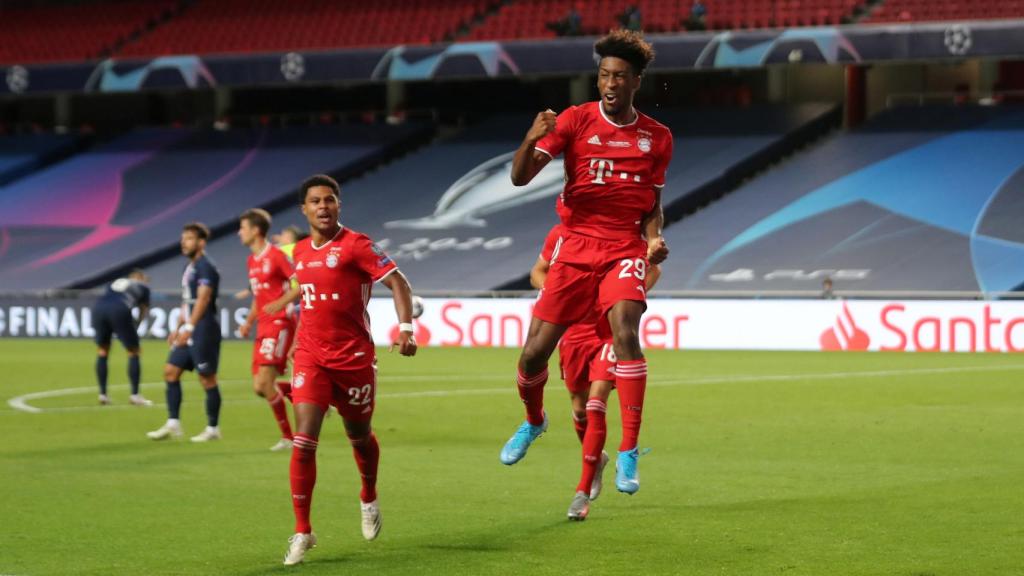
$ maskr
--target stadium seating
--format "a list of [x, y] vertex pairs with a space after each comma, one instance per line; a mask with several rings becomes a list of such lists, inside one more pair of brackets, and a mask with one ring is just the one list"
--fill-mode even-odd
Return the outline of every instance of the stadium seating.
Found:
[[[496, 117], [465, 130], [456, 137], [436, 143], [343, 186], [342, 222], [373, 237], [389, 251], [420, 291], [487, 290], [516, 283], [530, 270], [548, 229], [557, 221], [554, 209], [555, 197], [562, 189], [563, 173], [559, 160], [552, 163], [528, 188], [515, 188], [510, 184], [508, 164], [532, 118], [528, 115]], [[803, 109], [757, 108], [742, 110], [660, 110], [654, 115], [676, 131], [674, 162], [662, 196], [667, 206], [684, 201], [720, 179], [748, 175], [756, 167], [747, 165], [743, 174], [734, 174], [735, 169], [780, 141], [787, 134], [828, 111], [830, 107], [812, 106]], [[241, 289], [246, 282], [242, 265], [247, 253], [233, 235], [214, 241], [208, 250], [222, 265], [225, 285]], [[151, 269], [158, 287], [174, 287], [180, 280], [182, 261], [178, 258]], [[289, 208], [274, 215], [276, 229], [292, 224], [308, 227], [297, 208]]]
[[[316, 172], [349, 170], [379, 161], [384, 153], [422, 131], [426, 127], [414, 124], [405, 126], [312, 126], [229, 130], [141, 129], [0, 188], [0, 285], [9, 290], [66, 287], [175, 244], [183, 222], [200, 219], [212, 227], [233, 222], [242, 209], [283, 199], [291, 204], [290, 194], [304, 178]], [[46, 195], [46, 209], [40, 209], [39, 194]]]
[[882, 113], [860, 129], [839, 135], [765, 173], [666, 231], [670, 246], [685, 247], [666, 269], [665, 287], [724, 291], [818, 289], [825, 273], [834, 277], [837, 290], [931, 290], [1006, 291], [1024, 282], [1024, 237], [1018, 224], [1024, 219], [1024, 157], [1024, 110], [1017, 108], [938, 107], [895, 109]]
[[425, 43], [439, 42], [446, 39], [495, 4], [495, 0], [451, 0], [444, 2], [425, 0], [378, 0], [369, 4], [320, 0], [199, 0], [178, 17], [125, 47], [119, 56], [149, 56], [186, 53], [237, 53]]
[[22, 7], [3, 7], [0, 14], [0, 63], [22, 64], [55, 61], [78, 61], [98, 58], [117, 43], [125, 40], [177, 4], [176, 0], [158, 0], [142, 2], [122, 0], [105, 2], [99, 7], [95, 3], [28, 6]]
[[13, 135], [0, 137], [0, 187], [37, 169], [47, 162], [72, 152], [78, 140], [75, 136], [44, 133], [40, 134]]
[[887, 0], [872, 12], [865, 22], [896, 22], [966, 20], [1009, 18], [1024, 18], [1024, 2], [1017, 0], [1006, 0], [995, 2], [984, 0], [958, 0], [954, 2], [936, 2], [928, 0]]
[[[468, 40], [528, 38], [548, 38], [556, 36], [547, 23], [564, 18], [573, 6], [578, 6], [583, 34], [596, 35], [620, 26], [618, 18], [630, 4], [640, 9], [644, 31], [651, 32], [683, 31], [685, 21], [690, 15], [690, 2], [679, 2], [675, 0], [599, 0], [582, 3], [571, 0], [519, 0], [508, 4], [471, 31]], [[859, 0], [705, 0], [705, 24], [712, 29], [726, 29], [828, 25], [838, 24], [866, 3]]]

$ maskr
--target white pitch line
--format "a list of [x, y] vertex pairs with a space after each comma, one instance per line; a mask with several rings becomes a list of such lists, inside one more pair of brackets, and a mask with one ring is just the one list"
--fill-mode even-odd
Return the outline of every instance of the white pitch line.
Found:
[[[832, 380], [846, 378], [883, 378], [910, 375], [988, 372], [1024, 369], [1024, 364], [1009, 364], [997, 366], [975, 366], [864, 371], [763, 375], [727, 375], [685, 379], [672, 379], [652, 378], [648, 385], [654, 387], [669, 387], [685, 385], [703, 385], [729, 383], [787, 381], [792, 380]], [[32, 406], [28, 402], [32, 400], [96, 392], [96, 386], [52, 390], [21, 395], [8, 400], [8, 405], [16, 410], [29, 413], [72, 412], [91, 410], [109, 410], [113, 408], [136, 408], [130, 405], [58, 407], [44, 409]], [[499, 388], [439, 390], [379, 393], [377, 398], [415, 398], [511, 394], [513, 390], [511, 386]], [[483, 380], [496, 379], [505, 380], [506, 376], [485, 375], [481, 376], [457, 375], [424, 376], [396, 376], [385, 378], [382, 382], [421, 381], [426, 379], [463, 380]], [[250, 380], [222, 380], [222, 384], [246, 383]], [[233, 404], [261, 402], [255, 399], [232, 402]], [[141, 384], [148, 387], [163, 384], [163, 382]], [[126, 384], [109, 387], [128, 389]], [[163, 406], [155, 402], [153, 406]]]

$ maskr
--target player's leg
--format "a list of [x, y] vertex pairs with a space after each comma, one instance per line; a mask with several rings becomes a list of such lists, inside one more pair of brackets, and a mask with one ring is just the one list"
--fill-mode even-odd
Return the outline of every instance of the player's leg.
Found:
[[105, 306], [99, 305], [91, 309], [92, 326], [95, 334], [94, 341], [97, 347], [97, 354], [94, 365], [94, 369], [99, 389], [99, 403], [103, 405], [111, 404], [107, 393], [108, 377], [108, 360], [113, 328], [107, 317]]
[[287, 407], [284, 394], [277, 387], [276, 380], [280, 374], [276, 366], [270, 365], [261, 365], [258, 369], [254, 379], [254, 392], [266, 400], [281, 433], [281, 439], [269, 449], [273, 451], [279, 451], [290, 449], [292, 445], [293, 433], [289, 420]]
[[270, 451], [283, 451], [291, 448], [293, 435], [289, 421], [285, 396], [276, 384], [275, 380], [287, 370], [287, 352], [291, 342], [289, 324], [261, 323], [258, 327], [256, 340], [253, 347], [253, 379], [254, 392], [266, 400], [281, 433], [281, 439], [271, 447]]
[[99, 395], [98, 400], [100, 404], [105, 405], [111, 404], [107, 393], [108, 379], [108, 361], [110, 345], [108, 344], [104, 345], [97, 345], [97, 354], [95, 364], [95, 372], [99, 388]]
[[302, 561], [307, 550], [316, 545], [316, 537], [312, 529], [310, 518], [312, 498], [317, 476], [316, 455], [319, 437], [325, 413], [331, 402], [332, 384], [322, 370], [301, 353], [297, 355], [292, 383], [295, 421], [295, 431], [289, 469], [292, 505], [295, 518], [295, 533], [289, 540], [289, 547], [284, 560], [285, 565], [297, 564]]
[[191, 438], [191, 442], [204, 442], [220, 439], [219, 418], [222, 402], [217, 376], [221, 339], [219, 328], [216, 324], [201, 328], [197, 326], [193, 333], [192, 344], [189, 348], [198, 374], [200, 383], [205, 393], [205, 410], [207, 418], [207, 425], [201, 433]]
[[158, 429], [147, 433], [148, 437], [154, 440], [161, 440], [181, 437], [183, 433], [180, 421], [180, 408], [182, 400], [181, 376], [185, 370], [189, 370], [193, 368], [191, 356], [186, 345], [172, 349], [164, 366], [163, 373], [165, 384], [165, 394], [168, 413], [168, 419], [165, 424]]
[[602, 477], [603, 471], [609, 460], [608, 456], [603, 450], [607, 435], [606, 415], [607, 403], [610, 392], [614, 385], [609, 379], [592, 382], [586, 406], [588, 424], [582, 447], [582, 471], [575, 495], [568, 512], [569, 520], [584, 520], [589, 512], [589, 503], [598, 498], [603, 486]]
[[637, 469], [637, 461], [639, 454], [637, 446], [641, 423], [647, 377], [647, 366], [639, 342], [639, 329], [640, 319], [646, 307], [644, 302], [632, 300], [623, 300], [616, 303], [607, 314], [614, 342], [614, 349], [617, 357], [616, 384], [618, 390], [622, 423], [622, 438], [619, 448], [616, 483], [617, 489], [628, 494], [635, 493], [639, 488]]
[[354, 457], [361, 479], [360, 503], [361, 507], [361, 529], [365, 539], [372, 540], [376, 538], [381, 528], [381, 516], [376, 488], [380, 449], [377, 438], [372, 429], [371, 422], [375, 406], [376, 384], [376, 366], [370, 366], [364, 369], [348, 372], [334, 372], [335, 382], [333, 402], [342, 418], [346, 433], [352, 447]]
[[128, 355], [128, 375], [131, 388], [130, 402], [132, 405], [145, 406], [152, 405], [152, 402], [141, 396], [139, 390], [141, 375], [140, 355], [141, 345], [136, 326], [130, 309], [123, 305], [116, 314], [114, 330]]
[[588, 424], [587, 409], [587, 394], [582, 392], [570, 392], [570, 399], [574, 429], [581, 443], [583, 443]]
[[566, 327], [533, 317], [519, 361], [517, 377], [517, 389], [526, 409], [527, 417], [510, 439], [505, 444], [500, 454], [500, 461], [508, 466], [514, 464], [526, 456], [529, 445], [547, 429], [547, 419], [543, 409], [543, 390], [548, 376], [547, 363]]

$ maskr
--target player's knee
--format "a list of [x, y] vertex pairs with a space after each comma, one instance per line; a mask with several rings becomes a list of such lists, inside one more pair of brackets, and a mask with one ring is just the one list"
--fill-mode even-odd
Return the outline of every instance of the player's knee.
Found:
[[106, 348], [102, 348], [102, 347], [97, 349], [97, 355], [101, 357], [107, 357], [109, 354], [109, 350]]
[[531, 375], [540, 372], [547, 364], [548, 358], [538, 346], [527, 345], [523, 350], [520, 359], [520, 368], [523, 373]]
[[627, 325], [618, 325], [613, 331], [614, 350], [617, 357], [624, 360], [632, 360], [637, 359], [642, 356], [638, 330], [635, 326]]
[[176, 367], [172, 365], [164, 365], [163, 376], [165, 381], [173, 381], [177, 380], [180, 375], [180, 370]]
[[587, 414], [585, 410], [579, 410], [574, 408], [572, 412], [573, 412], [573, 416], [574, 420], [581, 423], [585, 423], [587, 419]]

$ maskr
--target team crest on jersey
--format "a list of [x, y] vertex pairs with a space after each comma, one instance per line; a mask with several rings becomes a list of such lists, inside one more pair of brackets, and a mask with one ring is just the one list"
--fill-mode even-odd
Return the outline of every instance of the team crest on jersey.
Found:
[[325, 259], [326, 267], [334, 269], [338, 264], [338, 259], [337, 255], [333, 254], [329, 254]]
[[305, 383], [305, 372], [300, 372], [294, 376], [293, 381], [293, 389], [300, 389]]
[[651, 139], [644, 137], [638, 138], [637, 144], [639, 149], [644, 152], [650, 152], [651, 148]]

